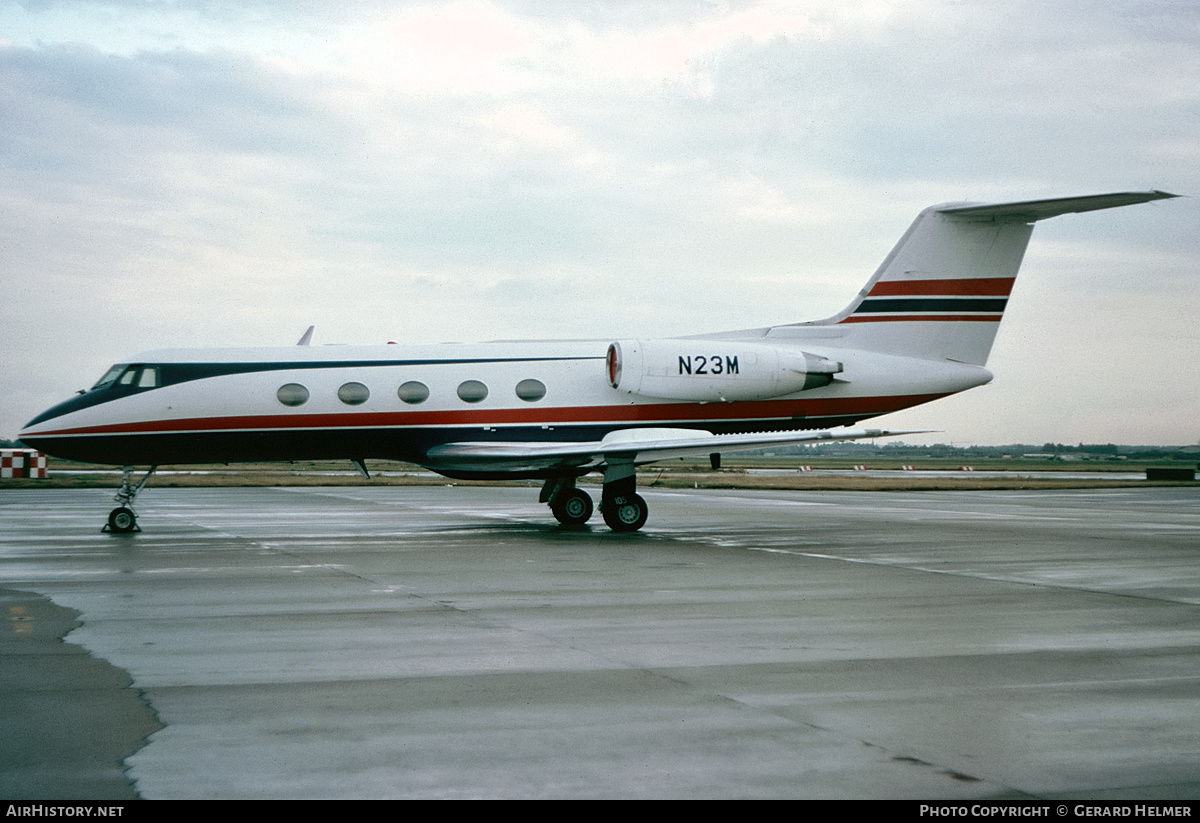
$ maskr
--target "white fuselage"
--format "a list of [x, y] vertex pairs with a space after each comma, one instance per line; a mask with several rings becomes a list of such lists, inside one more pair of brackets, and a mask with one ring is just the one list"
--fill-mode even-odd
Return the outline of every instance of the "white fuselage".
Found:
[[[125, 360], [131, 368], [156, 369], [147, 376], [93, 389], [35, 418], [21, 436], [26, 442], [60, 457], [117, 465], [343, 458], [396, 458], [439, 468], [426, 454], [431, 447], [454, 441], [591, 441], [619, 429], [650, 426], [700, 429], [719, 433], [822, 428], [847, 424], [921, 403], [987, 382], [992, 375], [982, 367], [844, 349], [823, 334], [808, 342], [800, 332], [788, 340], [700, 338], [651, 341], [664, 352], [661, 367], [650, 364], [640, 368], [671, 372], [674, 395], [664, 398], [613, 386], [605, 364], [609, 341], [551, 341], [466, 344], [157, 350]], [[793, 380], [752, 399], [735, 387], [762, 377], [745, 346], [768, 348], [779, 356], [761, 367], [794, 374], [808, 360], [836, 361], [841, 369], [823, 385], [791, 392]], [[694, 384], [696, 400], [679, 399]], [[718, 374], [701, 365], [720, 363]], [[713, 389], [714, 381], [733, 390]], [[721, 401], [723, 394], [742, 399]]]

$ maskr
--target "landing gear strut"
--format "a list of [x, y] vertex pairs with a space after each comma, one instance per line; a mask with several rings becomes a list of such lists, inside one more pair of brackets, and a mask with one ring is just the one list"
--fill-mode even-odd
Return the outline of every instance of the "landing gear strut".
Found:
[[114, 499], [118, 506], [110, 512], [107, 523], [102, 531], [108, 533], [118, 533], [122, 534], [141, 531], [137, 524], [137, 518], [132, 506], [137, 495], [154, 473], [158, 466], [152, 466], [144, 477], [137, 484], [133, 483], [134, 468], [126, 465], [123, 469], [123, 481]]
[[648, 507], [644, 499], [636, 493], [636, 470], [632, 460], [624, 461], [610, 459], [605, 470], [601, 509], [605, 523], [615, 532], [635, 532], [644, 525], [648, 516]]

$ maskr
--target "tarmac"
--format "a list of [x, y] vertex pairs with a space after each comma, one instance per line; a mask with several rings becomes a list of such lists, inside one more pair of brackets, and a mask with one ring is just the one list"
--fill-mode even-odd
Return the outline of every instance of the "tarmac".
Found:
[[1193, 799], [1200, 797], [1200, 487], [1069, 491], [831, 492], [644, 490], [650, 523], [636, 535], [558, 527], [532, 487], [155, 488], [138, 497], [141, 534], [101, 534], [113, 492], [87, 489], [0, 490], [0, 799], [666, 798]]

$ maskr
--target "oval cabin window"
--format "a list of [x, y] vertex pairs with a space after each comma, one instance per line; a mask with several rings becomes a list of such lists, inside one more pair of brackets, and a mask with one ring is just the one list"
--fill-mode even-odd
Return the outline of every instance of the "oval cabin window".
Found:
[[295, 383], [289, 383], [280, 387], [277, 392], [277, 398], [280, 403], [287, 406], [299, 406], [304, 404], [309, 398], [309, 392], [305, 386]]
[[488, 387], [483, 383], [476, 380], [468, 380], [460, 384], [457, 391], [459, 398], [465, 402], [472, 403], [476, 403], [480, 402], [486, 398], [488, 394]]
[[419, 404], [428, 399], [430, 393], [428, 387], [424, 384], [418, 381], [409, 381], [401, 385], [397, 391], [399, 399], [408, 404]]
[[363, 384], [356, 382], [348, 382], [340, 387], [337, 393], [339, 400], [348, 405], [359, 405], [367, 401], [370, 394], [369, 389]]
[[519, 382], [515, 389], [516, 395], [521, 399], [528, 402], [535, 402], [545, 397], [547, 390], [545, 384], [538, 380], [534, 379], [526, 379]]

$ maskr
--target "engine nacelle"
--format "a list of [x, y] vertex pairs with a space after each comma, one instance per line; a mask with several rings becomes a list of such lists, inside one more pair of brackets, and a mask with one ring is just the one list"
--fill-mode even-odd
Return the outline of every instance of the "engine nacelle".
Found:
[[699, 402], [722, 402], [767, 399], [828, 385], [843, 368], [840, 362], [793, 349], [752, 343], [706, 339], [621, 340], [610, 344], [606, 358], [607, 376], [611, 386], [621, 392], [663, 399]]

